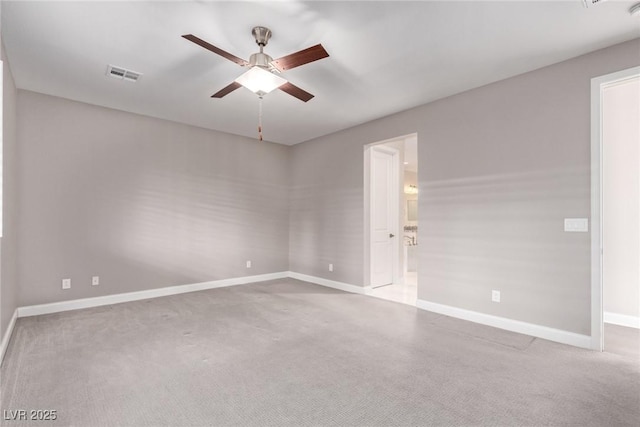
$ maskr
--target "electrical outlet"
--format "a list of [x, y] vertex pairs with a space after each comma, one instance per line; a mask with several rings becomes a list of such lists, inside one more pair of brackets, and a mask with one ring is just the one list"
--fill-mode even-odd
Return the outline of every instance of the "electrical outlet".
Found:
[[96, 286], [99, 285], [99, 276], [93, 276], [92, 279], [92, 286]]
[[246, 268], [251, 268], [252, 266], [252, 262], [249, 260], [247, 260], [246, 263]]
[[333, 272], [333, 265], [331, 262], [328, 267], [329, 271], [332, 272]]
[[500, 291], [496, 290], [492, 290], [492, 300], [493, 302], [497, 302], [499, 303], [501, 299]]
[[63, 279], [62, 282], [62, 289], [70, 289], [71, 287], [71, 279]]

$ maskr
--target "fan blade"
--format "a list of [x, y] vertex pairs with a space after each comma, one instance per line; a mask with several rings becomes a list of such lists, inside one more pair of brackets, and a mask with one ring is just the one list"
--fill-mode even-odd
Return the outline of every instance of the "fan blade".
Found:
[[191, 34], [181, 36], [184, 38], [194, 43], [227, 59], [231, 61], [236, 63], [241, 66], [246, 66], [250, 63], [217, 47]]
[[288, 70], [300, 66], [329, 56], [329, 55], [320, 43], [319, 44], [272, 61], [271, 64], [280, 71]]
[[305, 102], [309, 101], [315, 96], [294, 85], [288, 82], [280, 86], [279, 89]]
[[234, 81], [230, 84], [213, 95], [210, 97], [215, 98], [221, 98], [242, 86], [241, 84]]

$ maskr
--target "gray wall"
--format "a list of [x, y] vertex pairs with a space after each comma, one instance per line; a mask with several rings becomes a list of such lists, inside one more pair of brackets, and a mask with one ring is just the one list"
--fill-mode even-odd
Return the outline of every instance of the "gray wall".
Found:
[[[363, 145], [414, 132], [418, 132], [419, 181], [419, 299], [583, 334], [590, 334], [590, 235], [586, 233], [564, 233], [563, 222], [564, 217], [588, 217], [590, 212], [590, 78], [640, 65], [640, 39], [631, 41], [476, 89], [292, 147], [292, 190], [290, 198], [290, 270], [363, 286]], [[502, 291], [502, 303], [491, 303], [491, 289]], [[330, 274], [324, 265], [332, 259], [336, 270]]]
[[[640, 64], [638, 39], [291, 147], [276, 145], [18, 90], [19, 252], [20, 306], [255, 274], [288, 270], [364, 286], [363, 149], [366, 144], [418, 132], [420, 204], [419, 225], [419, 298], [444, 304], [589, 335], [590, 316], [589, 233], [563, 233], [563, 218], [589, 216], [590, 78]], [[502, 304], [490, 302], [491, 288], [502, 291]], [[62, 291], [60, 279], [72, 278], [72, 290]], [[101, 286], [90, 287], [91, 275], [100, 275]], [[252, 259], [255, 268], [245, 269], [247, 259]], [[328, 272], [327, 263], [334, 263], [334, 272]]]
[[[18, 90], [20, 246], [18, 258], [21, 306], [288, 270], [288, 147], [85, 104], [31, 92]], [[62, 278], [72, 278], [71, 290], [61, 290]], [[100, 286], [91, 286], [92, 275], [100, 276]], [[246, 269], [245, 260], [252, 260], [253, 268]]]
[[[290, 206], [289, 216], [290, 220], [289, 262], [291, 271], [330, 279], [362, 286], [363, 260], [363, 149], [362, 142], [349, 138], [355, 129], [346, 131], [312, 142], [299, 144], [291, 147], [291, 175]], [[328, 272], [328, 263], [334, 263], [334, 272]]]
[[3, 68], [3, 94], [2, 159], [2, 206], [3, 236], [0, 241], [0, 341], [3, 336], [14, 312], [18, 305], [18, 282], [16, 258], [17, 252], [17, 223], [18, 219], [17, 210], [17, 152], [16, 107], [16, 89], [8, 62], [4, 53], [4, 48], [0, 42], [0, 48], [2, 52]]

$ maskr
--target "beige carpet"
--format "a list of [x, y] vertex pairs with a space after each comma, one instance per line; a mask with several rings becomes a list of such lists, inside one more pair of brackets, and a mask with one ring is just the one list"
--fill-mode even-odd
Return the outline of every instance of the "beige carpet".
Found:
[[453, 319], [384, 300], [345, 293], [290, 279], [286, 279], [57, 314], [19, 319], [1, 371], [1, 410], [38, 409], [57, 410], [56, 421], [21, 422], [2, 420], [2, 425], [149, 426], [233, 426], [237, 425], [270, 426], [638, 426], [640, 418], [640, 368], [638, 360], [614, 354], [592, 352]]
[[604, 351], [626, 357], [635, 360], [640, 361], [640, 329], [637, 329], [628, 327], [604, 323]]

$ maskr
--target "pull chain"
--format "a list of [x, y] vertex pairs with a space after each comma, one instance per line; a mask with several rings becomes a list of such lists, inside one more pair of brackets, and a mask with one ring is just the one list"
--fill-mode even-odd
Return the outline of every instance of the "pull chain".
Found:
[[259, 97], [259, 108], [258, 127], [258, 135], [259, 141], [262, 141], [263, 139], [262, 128], [262, 97]]

